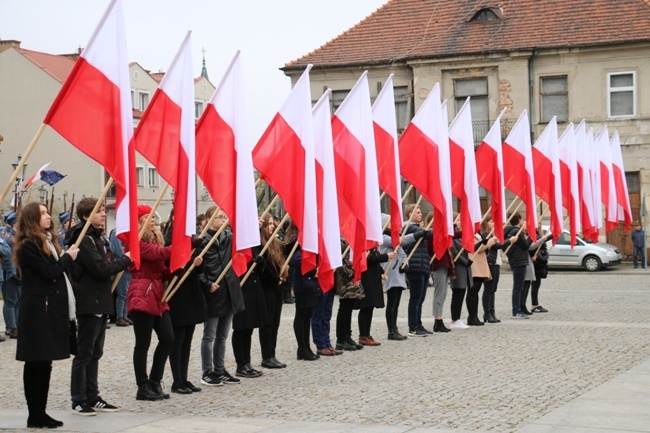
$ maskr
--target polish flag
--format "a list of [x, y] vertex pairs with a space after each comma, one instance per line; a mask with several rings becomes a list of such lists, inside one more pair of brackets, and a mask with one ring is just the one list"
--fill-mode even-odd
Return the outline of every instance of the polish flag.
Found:
[[632, 223], [632, 215], [624, 169], [619, 134], [616, 130], [611, 140], [611, 152], [612, 170], [614, 175], [614, 179], [616, 191], [616, 199], [618, 204], [617, 211], [617, 219], [625, 222], [625, 230], [629, 231], [630, 224]]
[[586, 135], [586, 148], [588, 152], [592, 195], [593, 200], [592, 204], [594, 219], [595, 231], [592, 235], [592, 241], [597, 243], [600, 230], [603, 226], [603, 220], [602, 216], [603, 212], [602, 203], [602, 190], [599, 153], [598, 148], [598, 142], [595, 140], [593, 128], [589, 128]]
[[169, 69], [165, 74], [135, 132], [136, 149], [157, 168], [159, 174], [175, 191], [173, 206], [174, 210], [174, 224], [172, 236], [172, 254], [170, 265], [172, 271], [182, 267], [191, 259], [191, 237], [196, 231], [195, 140], [194, 93], [191, 50], [191, 32], [188, 32], [179, 49]]
[[128, 60], [123, 15], [122, 0], [112, 0], [99, 24], [53, 103], [44, 120], [48, 124], [79, 150], [103, 166], [112, 177], [116, 186], [115, 214], [116, 218], [116, 232], [124, 242], [128, 243], [132, 260], [138, 268], [140, 261], [137, 214], [137, 189], [135, 177], [135, 153], [132, 142], [133, 134], [133, 120]]
[[41, 179], [42, 174], [44, 171], [51, 163], [47, 163], [39, 169], [36, 173], [26, 180], [24, 184], [22, 189], [24, 190], [28, 189], [31, 184], [36, 181]]
[[460, 220], [462, 228], [462, 247], [469, 252], [474, 252], [475, 239], [474, 234], [480, 230], [480, 224], [482, 217], [480, 205], [475, 157], [472, 120], [470, 106], [470, 98], [468, 97], [449, 127], [449, 135], [451, 170], [451, 191], [460, 201]]
[[599, 159], [599, 164], [601, 176], [602, 203], [606, 206], [606, 233], [611, 232], [618, 225], [617, 212], [617, 204], [616, 189], [612, 165], [610, 140], [607, 125], [600, 132], [595, 139], [597, 146], [597, 152]]
[[366, 269], [366, 257], [362, 252], [375, 246], [383, 240], [379, 199], [379, 189], [373, 124], [367, 75], [367, 70], [362, 75], [332, 117], [332, 125], [335, 167], [339, 202], [339, 215], [342, 236], [348, 241], [351, 248], [355, 273], [354, 281], [359, 281], [361, 272]]
[[443, 125], [443, 116], [440, 101], [440, 87], [438, 82], [429, 94], [399, 140], [400, 162], [401, 174], [430, 201], [434, 209], [434, 252], [437, 257], [442, 257], [451, 245], [453, 230], [453, 223], [448, 127], [445, 121]]
[[400, 243], [400, 230], [403, 225], [401, 199], [401, 181], [399, 171], [399, 155], [393, 84], [393, 74], [390, 74], [384, 86], [375, 101], [372, 107], [373, 125], [377, 156], [377, 168], [379, 180], [379, 186], [386, 194], [389, 199], [390, 207], [391, 239], [394, 248]]
[[322, 291], [326, 292], [334, 288], [334, 269], [342, 265], [340, 241], [340, 234], [333, 147], [330, 108], [330, 98], [331, 90], [328, 88], [312, 110], [314, 131], [316, 181], [318, 216], [318, 232], [319, 254], [318, 281]]
[[576, 129], [575, 135], [576, 149], [576, 162], [578, 173], [578, 185], [580, 201], [580, 221], [584, 238], [593, 240], [594, 232], [597, 240], [598, 234], [595, 224], [595, 219], [593, 203], [593, 194], [591, 184], [590, 166], [589, 157], [590, 153], [587, 149], [587, 136], [585, 120], [583, 119]]
[[529, 124], [527, 110], [523, 110], [517, 121], [503, 144], [504, 180], [505, 186], [521, 199], [526, 207], [526, 224], [528, 233], [532, 240], [536, 241], [537, 216], [535, 198], [535, 187]]
[[562, 186], [558, 144], [558, 134], [556, 116], [553, 117], [537, 140], [532, 149], [535, 184], [535, 188], [538, 196], [548, 204], [550, 213], [550, 229], [553, 236], [553, 243], [557, 241], [563, 230]]
[[577, 147], [574, 124], [570, 123], [561, 136], [558, 141], [560, 164], [562, 187], [562, 200], [563, 206], [567, 209], [567, 213], [569, 220], [569, 229], [571, 237], [570, 243], [572, 249], [576, 243], [576, 238], [581, 229], [580, 207], [579, 174], [576, 155]]
[[494, 236], [503, 243], [504, 239], [504, 225], [506, 220], [505, 191], [503, 177], [503, 163], [501, 129], [501, 118], [507, 109], [505, 107], [495, 121], [476, 151], [475, 158], [478, 162], [477, 169], [478, 183], [490, 193], [491, 199], [491, 216], [494, 223]]
[[286, 209], [299, 231], [298, 240], [302, 250], [302, 262], [301, 269], [303, 274], [316, 268], [316, 256], [318, 252], [318, 235], [313, 125], [309, 76], [312, 65], [308, 66], [254, 148], [252, 153], [254, 166], [259, 171], [261, 176], [282, 199]]
[[221, 80], [196, 127], [196, 171], [212, 198], [228, 217], [233, 234], [232, 251], [232, 268], [239, 277], [247, 271], [247, 263], [252, 259], [251, 247], [261, 244], [258, 226], [257, 207], [253, 165], [252, 160], [252, 143], [249, 138], [244, 102], [243, 77], [239, 50], [238, 50]]

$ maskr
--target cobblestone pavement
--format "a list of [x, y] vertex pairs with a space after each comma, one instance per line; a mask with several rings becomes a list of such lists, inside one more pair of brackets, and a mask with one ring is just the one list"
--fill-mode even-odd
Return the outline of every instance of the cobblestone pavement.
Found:
[[[284, 305], [277, 357], [289, 365], [284, 370], [264, 370], [264, 377], [242, 380], [241, 385], [204, 388], [203, 392], [187, 396], [172, 395], [171, 399], [156, 403], [136, 401], [131, 357], [134, 339], [132, 329], [112, 327], [107, 334], [105, 353], [100, 365], [100, 388], [103, 397], [129, 412], [172, 415], [199, 415], [215, 417], [243, 417], [276, 420], [374, 424], [470, 431], [513, 432], [650, 358], [650, 291], [647, 272], [624, 266], [592, 274], [584, 272], [551, 272], [540, 288], [540, 300], [550, 313], [534, 315], [530, 320], [510, 320], [511, 273], [504, 269], [497, 295], [497, 312], [503, 323], [397, 342], [386, 340], [384, 310], [375, 311], [372, 334], [383, 345], [312, 362], [296, 361], [292, 325], [293, 305]], [[0, 409], [25, 409], [22, 383], [22, 363], [15, 361], [15, 340], [0, 343], [0, 370], [3, 379], [0, 394]], [[52, 410], [69, 410], [69, 360], [54, 363], [49, 405]], [[189, 380], [200, 383], [200, 328], [195, 333]], [[430, 288], [425, 305], [425, 326], [431, 328], [433, 320], [431, 314], [433, 293]], [[405, 333], [408, 292], [404, 292], [400, 309], [400, 328]], [[252, 352], [253, 364], [260, 365], [260, 351], [255, 332]], [[233, 374], [236, 366], [229, 346], [225, 364]], [[449, 295], [445, 308], [445, 322], [449, 324]], [[171, 375], [167, 367], [164, 382], [171, 385]]]

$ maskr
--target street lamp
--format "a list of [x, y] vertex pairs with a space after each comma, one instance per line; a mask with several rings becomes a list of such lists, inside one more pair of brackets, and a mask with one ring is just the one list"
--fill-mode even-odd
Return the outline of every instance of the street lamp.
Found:
[[[22, 171], [21, 175], [16, 177], [16, 181], [14, 193], [15, 200], [14, 203], [14, 209], [20, 209], [20, 195], [21, 191], [19, 189], [25, 178], [26, 173], [27, 163], [22, 165]], [[15, 171], [20, 164], [22, 157], [19, 153], [16, 161], [11, 164], [14, 170]]]
[[46, 188], [42, 185], [38, 188], [40, 204], [41, 203], [45, 203], [46, 205], [47, 197], [47, 192]]

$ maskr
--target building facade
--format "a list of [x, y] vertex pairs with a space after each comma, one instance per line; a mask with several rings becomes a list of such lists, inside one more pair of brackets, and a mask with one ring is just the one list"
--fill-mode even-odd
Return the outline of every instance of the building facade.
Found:
[[[634, 220], [642, 221], [647, 233], [649, 226], [642, 207], [643, 197], [650, 192], [650, 18], [650, 3], [643, 0], [626, 0], [615, 2], [601, 0], [545, 1], [526, 0], [491, 2], [472, 0], [452, 0], [442, 3], [432, 0], [391, 0], [352, 28], [310, 53], [285, 65], [283, 71], [295, 82], [308, 63], [314, 65], [310, 75], [313, 98], [317, 100], [327, 87], [332, 88], [332, 110], [336, 108], [364, 70], [368, 70], [371, 98], [376, 97], [389, 74], [394, 73], [397, 118], [399, 133], [403, 130], [435, 84], [440, 82], [442, 99], [446, 101], [450, 122], [469, 95], [471, 100], [475, 142], [479, 143], [504, 107], [508, 109], [502, 119], [503, 139], [524, 108], [529, 111], [532, 142], [539, 136], [553, 116], [557, 116], [560, 134], [572, 121], [576, 125], [583, 119], [596, 133], [606, 125], [611, 133], [619, 131]], [[619, 246], [624, 255], [632, 253], [631, 241], [621, 226], [602, 239]]]

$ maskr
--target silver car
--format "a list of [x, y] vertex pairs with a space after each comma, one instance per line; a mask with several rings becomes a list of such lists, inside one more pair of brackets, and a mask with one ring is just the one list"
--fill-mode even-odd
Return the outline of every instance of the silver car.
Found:
[[622, 257], [620, 251], [616, 246], [606, 243], [599, 242], [594, 244], [585, 240], [578, 236], [575, 247], [571, 250], [570, 243], [570, 232], [564, 231], [560, 236], [556, 244], [552, 246], [551, 241], [547, 242], [547, 248], [549, 252], [549, 267], [560, 267], [583, 268], [591, 273], [610, 266], [620, 264]]

